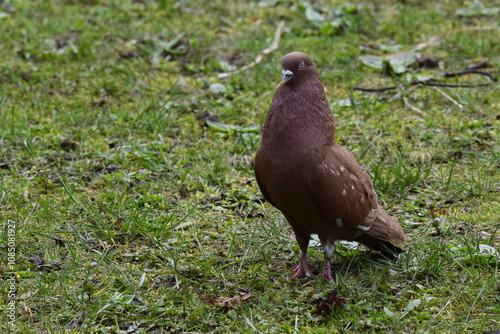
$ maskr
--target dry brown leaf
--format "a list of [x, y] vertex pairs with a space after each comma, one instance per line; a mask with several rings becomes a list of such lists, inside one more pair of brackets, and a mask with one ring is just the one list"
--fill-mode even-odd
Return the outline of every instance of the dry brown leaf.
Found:
[[22, 258], [36, 265], [36, 266], [40, 266], [45, 264], [45, 260], [40, 256], [38, 255], [37, 255], [29, 257], [23, 256], [20, 257]]
[[330, 291], [325, 298], [320, 298], [316, 300], [316, 314], [321, 315], [327, 315], [334, 309], [340, 309], [344, 307], [345, 303], [348, 299], [344, 297], [338, 295], [338, 291]]
[[240, 306], [243, 301], [250, 300], [252, 296], [252, 292], [249, 292], [244, 295], [240, 296], [229, 297], [202, 295], [200, 297], [201, 299], [206, 301], [207, 304], [211, 306], [215, 306], [223, 309], [227, 311], [228, 310], [235, 309]]

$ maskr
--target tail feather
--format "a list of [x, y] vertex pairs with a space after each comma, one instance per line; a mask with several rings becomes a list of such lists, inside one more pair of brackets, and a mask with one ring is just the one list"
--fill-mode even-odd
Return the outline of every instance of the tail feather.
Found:
[[384, 253], [384, 250], [388, 250], [394, 253], [399, 253], [403, 251], [400, 247], [396, 246], [404, 243], [404, 232], [401, 226], [388, 215], [382, 208], [373, 222], [370, 229], [366, 230], [364, 234], [359, 237], [360, 241], [369, 247], [381, 252]]
[[391, 259], [395, 259], [397, 254], [404, 252], [404, 250], [393, 243], [388, 241], [378, 239], [367, 234], [363, 234], [363, 235], [353, 240], [363, 244], [370, 248], [379, 252], [384, 256]]

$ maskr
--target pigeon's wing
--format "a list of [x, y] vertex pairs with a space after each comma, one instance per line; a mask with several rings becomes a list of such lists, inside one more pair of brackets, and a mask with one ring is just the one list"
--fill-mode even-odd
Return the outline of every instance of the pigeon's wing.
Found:
[[[312, 179], [311, 185], [315, 198], [328, 220], [328, 225], [344, 229], [335, 232], [341, 234], [339, 239], [356, 239], [365, 235], [380, 240], [390, 242], [394, 241], [398, 243], [403, 241], [403, 232], [401, 227], [390, 218], [380, 205], [371, 181], [368, 175], [356, 161], [350, 152], [336, 144], [326, 147], [323, 158], [316, 168], [315, 175]], [[364, 243], [371, 247], [369, 243]]]
[[254, 160], [253, 165], [254, 163], [254, 172], [256, 179], [258, 185], [265, 199], [274, 206], [276, 207], [275, 203], [271, 197], [264, 184], [263, 179], [262, 173], [266, 173], [266, 160], [261, 150], [259, 149], [256, 154]]

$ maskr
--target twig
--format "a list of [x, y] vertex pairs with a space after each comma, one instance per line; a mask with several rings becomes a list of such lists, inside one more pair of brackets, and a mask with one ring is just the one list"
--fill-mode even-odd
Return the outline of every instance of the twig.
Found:
[[284, 21], [280, 21], [278, 25], [274, 34], [274, 38], [270, 46], [261, 51], [255, 58], [252, 62], [236, 70], [230, 72], [226, 72], [218, 74], [219, 79], [227, 78], [233, 75], [251, 68], [262, 61], [264, 55], [266, 55], [274, 51], [278, 48], [280, 39], [285, 23]]
[[447, 88], [466, 88], [481, 87], [488, 86], [492, 85], [492, 83], [472, 84], [454, 84], [436, 83], [424, 81], [416, 81], [411, 83], [412, 85], [416, 85], [420, 84], [424, 86], [449, 87]]
[[276, 29], [273, 41], [270, 46], [262, 51], [262, 54], [268, 54], [272, 52], [278, 48], [281, 35], [283, 29], [285, 25], [285, 23], [284, 21], [280, 21]]
[[433, 319], [437, 318], [444, 310], [452, 301], [451, 297], [441, 308], [438, 313], [434, 315]]
[[[420, 85], [427, 86], [443, 87], [454, 88], [467, 88], [489, 86], [493, 83], [469, 84], [454, 84], [440, 83], [434, 82], [440, 79], [454, 77], [462, 75], [471, 74], [477, 74], [484, 75], [490, 78], [493, 82], [497, 82], [497, 78], [490, 73], [485, 71], [482, 71], [465, 69], [463, 70], [455, 71], [446, 73], [440, 77], [436, 78], [430, 78], [426, 80], [416, 80], [409, 83], [405, 85], [403, 83], [400, 87]], [[398, 88], [397, 86], [391, 86], [376, 88], [366, 88], [357, 86], [353, 86], [353, 90], [369, 92], [382, 92], [390, 90], [394, 90]]]
[[465, 106], [463, 105], [454, 99], [449, 95], [440, 89], [436, 87], [430, 87], [435, 90], [445, 97], [447, 99], [453, 103], [457, 106], [462, 109]]
[[462, 70], [448, 73], [446, 73], [442, 76], [445, 78], [455, 77], [456, 76], [468, 74], [478, 74], [486, 76], [492, 80], [492, 81], [496, 82], [497, 80], [491, 73], [484, 71], [479, 71], [481, 70], [467, 68], [467, 69]]
[[492, 66], [486, 61], [480, 61], [482, 62], [474, 63], [472, 64], [467, 67], [468, 70], [477, 70], [490, 67]]
[[429, 115], [418, 108], [409, 103], [406, 97], [404, 96], [403, 95], [403, 100], [408, 107], [419, 114], [425, 117], [429, 117]]
[[382, 92], [392, 90], [394, 90], [398, 88], [395, 86], [390, 86], [379, 88], [367, 88], [355, 86], [352, 87], [353, 90], [369, 92]]
[[260, 334], [264, 334], [258, 330], [257, 329], [254, 324], [250, 321], [250, 319], [243, 314], [242, 315], [246, 323], [256, 332]]

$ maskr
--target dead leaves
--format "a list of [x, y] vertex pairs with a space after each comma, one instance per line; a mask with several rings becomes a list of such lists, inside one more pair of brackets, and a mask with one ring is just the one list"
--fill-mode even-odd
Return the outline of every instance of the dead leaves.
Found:
[[252, 292], [246, 292], [246, 293], [232, 297], [215, 296], [207, 295], [201, 295], [200, 298], [205, 301], [208, 305], [220, 308], [226, 311], [236, 309], [241, 306], [242, 303], [246, 301], [250, 301], [252, 296]]
[[29, 257], [23, 256], [21, 255], [20, 257], [34, 264], [37, 268], [42, 269], [49, 271], [54, 270], [60, 270], [62, 266], [58, 263], [46, 263], [42, 256], [38, 255], [31, 256]]
[[344, 297], [338, 295], [338, 291], [334, 290], [327, 293], [327, 295], [323, 298], [319, 298], [315, 300], [316, 308], [316, 314], [324, 316], [329, 315], [332, 311], [336, 310], [340, 310], [344, 308], [345, 303], [348, 299]]
[[[336, 290], [325, 293], [316, 294], [317, 298], [312, 300], [312, 303], [315, 307], [314, 313], [324, 319], [330, 315], [332, 311], [337, 311], [345, 309], [345, 303], [350, 299], [340, 296]], [[217, 296], [211, 295], [201, 295], [200, 299], [204, 300], [206, 304], [212, 307], [216, 307], [225, 311], [238, 309], [243, 303], [251, 300], [253, 293], [245, 289], [244, 292], [240, 292], [240, 294], [232, 297]]]
[[[315, 307], [314, 313], [323, 318], [329, 316], [332, 311], [337, 311], [345, 309], [345, 303], [350, 299], [340, 296], [336, 290], [326, 292], [318, 293], [315, 298], [313, 297], [312, 303]], [[216, 307], [225, 311], [234, 310], [240, 308], [243, 303], [251, 300], [253, 295], [248, 289], [241, 289], [240, 294], [232, 297], [217, 296], [211, 295], [201, 295], [200, 299], [205, 301], [205, 303], [212, 307]]]

